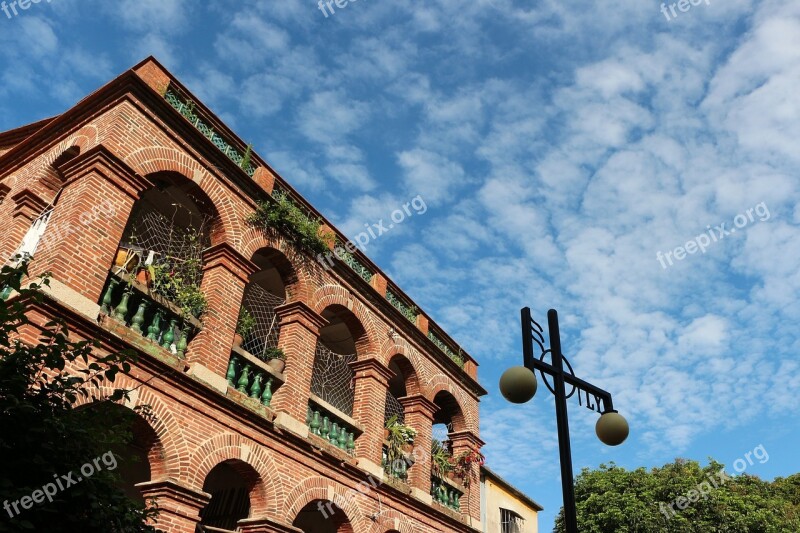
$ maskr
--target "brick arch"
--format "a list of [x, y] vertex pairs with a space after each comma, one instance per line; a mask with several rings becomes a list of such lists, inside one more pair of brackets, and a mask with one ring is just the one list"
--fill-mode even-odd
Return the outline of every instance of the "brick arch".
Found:
[[260, 518], [275, 514], [284, 501], [283, 482], [278, 472], [277, 464], [261, 445], [234, 433], [222, 433], [209, 438], [192, 452], [188, 461], [188, 471], [184, 478], [189, 485], [201, 491], [205, 480], [211, 470], [220, 463], [231, 460], [248, 464], [258, 476], [250, 495], [251, 505], [251, 517]]
[[238, 249], [236, 243], [241, 241], [242, 227], [242, 221], [237, 218], [233, 209], [230, 195], [216, 177], [212, 176], [201, 164], [184, 152], [173, 148], [161, 146], [151, 146], [136, 150], [125, 156], [124, 161], [137, 173], [144, 176], [162, 172], [172, 172], [182, 175], [197, 185], [208, 198], [213, 205], [221, 225], [221, 231], [219, 235], [215, 236], [213, 244], [220, 242], [227, 242]]
[[328, 284], [316, 290], [309, 303], [310, 307], [320, 315], [327, 308], [333, 306], [341, 306], [349, 310], [362, 327], [365, 333], [364, 338], [356, 342], [359, 360], [379, 354], [379, 347], [378, 342], [379, 334], [371, 313], [359, 300], [355, 299], [349, 291], [343, 287], [338, 285]]
[[459, 424], [463, 426], [455, 430], [468, 430], [477, 433], [478, 429], [478, 417], [472, 402], [465, 394], [462, 390], [454, 385], [451, 379], [443, 374], [437, 374], [428, 381], [424, 389], [426, 390], [425, 397], [433, 402], [437, 394], [444, 391], [450, 394], [454, 399], [458, 405], [461, 411], [462, 419]]
[[393, 509], [387, 509], [377, 515], [377, 520], [374, 521], [368, 533], [384, 533], [392, 531], [397, 531], [401, 533], [415, 533], [415, 529], [411, 521], [403, 514]]
[[347, 494], [351, 489], [322, 476], [312, 476], [299, 481], [289, 493], [281, 516], [285, 517], [287, 523], [293, 523], [300, 511], [308, 504], [316, 500], [343, 502], [348, 502], [342, 510], [347, 517], [353, 531], [360, 532], [368, 531], [369, 527], [365, 513], [358, 502], [362, 497], [360, 491], [358, 496], [350, 498]]
[[[272, 238], [259, 228], [246, 227], [242, 236], [241, 252], [244, 257], [252, 258], [255, 253], [265, 248], [271, 248], [282, 254], [291, 265], [294, 282], [286, 284], [286, 302], [301, 301], [309, 301], [312, 292], [313, 280], [304, 262], [312, 260], [307, 257], [302, 257], [302, 253], [297, 251], [291, 244], [282, 237]], [[288, 280], [284, 279], [284, 284]]]
[[428, 370], [426, 366], [426, 362], [418, 350], [414, 348], [403, 338], [398, 337], [396, 338], [389, 338], [382, 342], [379, 354], [379, 359], [383, 364], [387, 366], [392, 358], [398, 354], [405, 356], [414, 368], [420, 383], [420, 392], [422, 392], [423, 384], [428, 381]]
[[97, 388], [95, 393], [88, 397], [81, 396], [74, 405], [78, 407], [109, 396], [117, 389], [124, 389], [131, 390], [130, 399], [117, 402], [118, 405], [131, 409], [138, 406], [149, 406], [149, 410], [155, 416], [142, 418], [153, 430], [158, 440], [160, 452], [149, 457], [152, 481], [171, 480], [177, 480], [181, 477], [180, 464], [190, 453], [182, 431], [182, 427], [165, 402], [151, 389], [143, 387], [136, 388], [139, 384], [123, 376], [118, 376], [114, 386], [102, 386]]

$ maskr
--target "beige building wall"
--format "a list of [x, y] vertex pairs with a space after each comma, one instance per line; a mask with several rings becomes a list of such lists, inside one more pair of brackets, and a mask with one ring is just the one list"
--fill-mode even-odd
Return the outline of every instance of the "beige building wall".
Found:
[[492, 472], [482, 471], [481, 484], [482, 510], [483, 533], [501, 533], [501, 509], [506, 509], [514, 512], [525, 520], [521, 529], [522, 533], [538, 533], [538, 511], [542, 509], [532, 501]]

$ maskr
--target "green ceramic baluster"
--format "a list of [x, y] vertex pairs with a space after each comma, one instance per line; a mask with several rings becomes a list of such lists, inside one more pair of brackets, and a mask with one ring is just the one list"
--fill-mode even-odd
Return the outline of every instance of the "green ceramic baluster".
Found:
[[340, 430], [338, 441], [338, 447], [343, 450], [346, 450], [347, 442], [347, 437], [348, 433], [344, 427]]
[[244, 367], [240, 376], [237, 389], [238, 391], [247, 394], [247, 387], [249, 382], [250, 364], [249, 362], [245, 362]]
[[162, 341], [161, 346], [167, 349], [171, 350], [171, 346], [174, 340], [175, 340], [174, 331], [177, 321], [177, 319], [171, 319], [169, 324], [166, 330], [162, 336]]
[[448, 507], [455, 509], [454, 499], [454, 496], [455, 492], [452, 488], [449, 492], [448, 497]]
[[235, 387], [236, 385], [235, 378], [236, 380], [236, 367], [237, 363], [235, 355], [232, 355], [230, 359], [229, 364], [226, 375], [227, 380], [230, 387]]
[[111, 310], [112, 298], [113, 293], [117, 286], [119, 282], [117, 279], [112, 277], [110, 278], [108, 286], [103, 296], [101, 306], [101, 311], [106, 314], [109, 314]]
[[161, 329], [162, 309], [158, 309], [153, 315], [151, 323], [148, 329], [148, 333], [146, 338], [152, 341], [158, 341], [158, 337]]
[[354, 453], [355, 448], [354, 437], [354, 433], [350, 432], [348, 435], [346, 446], [347, 452], [351, 454]]
[[323, 417], [322, 422], [321, 435], [325, 440], [329, 440], [330, 424], [330, 419], [327, 415]]
[[140, 303], [137, 310], [135, 314], [131, 320], [131, 329], [137, 333], [142, 334], [142, 330], [141, 326], [144, 321], [144, 316], [149, 303], [148, 301], [143, 299]]
[[320, 435], [320, 428], [321, 424], [320, 415], [319, 411], [313, 411], [313, 417], [311, 423], [311, 432], [316, 435]]
[[128, 302], [131, 295], [130, 291], [124, 291], [122, 297], [121, 302], [117, 306], [114, 313], [113, 317], [118, 320], [124, 323], [128, 312]]
[[338, 446], [338, 440], [339, 428], [338, 423], [334, 421], [332, 424], [332, 426], [330, 431], [328, 440], [335, 445]]
[[250, 397], [257, 400], [260, 398], [262, 389], [261, 390], [261, 386], [262, 372], [257, 372], [253, 380], [253, 383], [250, 389]]
[[273, 397], [272, 390], [272, 384], [273, 378], [269, 377], [265, 385], [263, 393], [261, 399], [262, 404], [268, 407], [270, 406], [272, 395]]
[[456, 511], [460, 511], [460, 495], [457, 493], [456, 492], [454, 499], [454, 508]]
[[176, 344], [176, 350], [178, 357], [183, 358], [188, 344], [188, 334], [189, 326], [184, 324], [179, 331], [179, 338]]

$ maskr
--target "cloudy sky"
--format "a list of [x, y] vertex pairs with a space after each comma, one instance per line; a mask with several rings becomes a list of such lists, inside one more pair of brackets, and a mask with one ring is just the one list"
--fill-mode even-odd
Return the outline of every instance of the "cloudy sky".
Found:
[[0, 18], [0, 130], [63, 112], [88, 93], [150, 54], [154, 55], [348, 235], [354, 235], [419, 195], [428, 206], [367, 245], [366, 253], [480, 361], [481, 381], [491, 394], [482, 403], [482, 432], [490, 465], [546, 507], [539, 524], [548, 531], [561, 502], [553, 404], [543, 388], [531, 404], [511, 407], [498, 396], [496, 383], [503, 368], [520, 363], [519, 308], [528, 305], [542, 322], [549, 307], [560, 311], [564, 350], [578, 374], [614, 393], [616, 407], [630, 420], [632, 434], [623, 446], [608, 450], [593, 435], [594, 414], [573, 403], [571, 414], [575, 469], [613, 460], [625, 466], [660, 465], [678, 456], [704, 461], [711, 456], [728, 465], [763, 443], [771, 459], [747, 470], [767, 478], [800, 471], [798, 454], [800, 274], [800, 149], [800, 2], [785, 0], [705, 0], [685, 12], [638, 0], [609, 3], [572, 0], [360, 0], [325, 13], [311, 0], [254, 1], [124, 0], [115, 2], [51, 0]]

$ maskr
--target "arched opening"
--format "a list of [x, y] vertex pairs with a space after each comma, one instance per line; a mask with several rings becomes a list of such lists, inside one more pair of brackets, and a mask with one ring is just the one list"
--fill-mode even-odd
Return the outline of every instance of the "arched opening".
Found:
[[327, 324], [321, 329], [317, 344], [312, 375], [311, 392], [349, 417], [353, 415], [354, 389], [354, 372], [349, 364], [357, 359], [357, 342], [365, 335], [365, 331], [355, 316], [347, 308], [336, 305], [326, 308], [321, 315], [327, 320]]
[[200, 512], [200, 526], [210, 526], [202, 531], [214, 531], [209, 528], [217, 528], [224, 531], [236, 531], [238, 521], [250, 517], [251, 502], [249, 497], [259, 480], [258, 473], [249, 465], [239, 460], [229, 460], [216, 465], [207, 475], [203, 485], [203, 491], [211, 494], [211, 499], [204, 509]]
[[251, 261], [260, 268], [250, 278], [244, 293], [237, 325], [237, 333], [243, 336], [242, 349], [262, 359], [267, 359], [268, 350], [278, 347], [280, 324], [275, 308], [285, 303], [287, 286], [292, 281], [294, 274], [292, 267], [284, 255], [274, 249], [264, 248], [254, 254]]
[[324, 500], [314, 500], [302, 508], [295, 519], [292, 525], [305, 533], [352, 533], [353, 529], [346, 514], [332, 502]]
[[121, 239], [100, 304], [102, 311], [181, 357], [198, 325], [197, 319], [207, 310], [206, 297], [200, 289], [203, 273], [203, 252], [211, 244], [214, 233], [220, 233], [220, 224], [212, 203], [198, 186], [179, 174], [167, 172], [153, 175], [148, 178], [156, 185], [144, 193], [134, 205]]
[[402, 405], [400, 399], [410, 395], [418, 393], [418, 386], [416, 372], [408, 359], [400, 353], [392, 357], [389, 362], [388, 367], [392, 374], [387, 389], [384, 413], [384, 425], [394, 417], [396, 417], [397, 422], [404, 423], [405, 419], [404, 410]]
[[351, 364], [357, 360], [357, 346], [364, 341], [366, 334], [358, 319], [345, 307], [334, 305], [325, 309], [321, 314], [328, 322], [321, 330], [316, 346], [314, 364], [312, 370], [311, 395], [307, 413], [307, 423], [312, 433], [319, 436], [352, 455], [355, 451], [355, 441], [359, 433], [352, 419], [355, 396], [355, 375]]
[[143, 507], [147, 504], [136, 484], [150, 481], [155, 477], [165, 475], [165, 470], [163, 462], [164, 449], [155, 431], [147, 421], [138, 413], [121, 405], [109, 402], [99, 401], [76, 407], [76, 413], [79, 421], [85, 417], [92, 417], [111, 427], [123, 429], [115, 435], [120, 439], [109, 451], [114, 456], [103, 454], [103, 464], [109, 469], [115, 471], [119, 479], [117, 485], [128, 498]]

